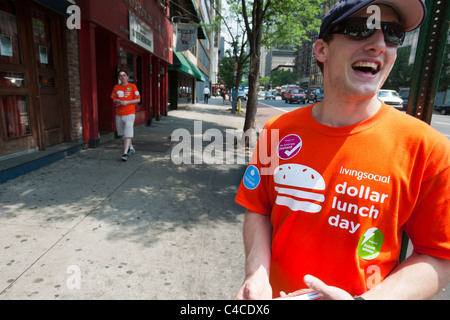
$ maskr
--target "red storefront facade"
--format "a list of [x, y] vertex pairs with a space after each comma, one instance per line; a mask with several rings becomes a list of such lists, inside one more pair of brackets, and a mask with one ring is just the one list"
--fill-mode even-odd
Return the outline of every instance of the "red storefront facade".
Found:
[[135, 126], [151, 122], [152, 117], [158, 120], [160, 116], [167, 114], [168, 90], [168, 65], [172, 64], [172, 48], [173, 26], [168, 17], [168, 0], [79, 0], [76, 4], [80, 7], [81, 17], [81, 28], [78, 32], [83, 133], [83, 139], [91, 148], [99, 145], [101, 135], [115, 131], [115, 115], [110, 96], [113, 87], [117, 82], [117, 70], [126, 69], [130, 76], [129, 81], [136, 84], [141, 93], [141, 103], [136, 106]]

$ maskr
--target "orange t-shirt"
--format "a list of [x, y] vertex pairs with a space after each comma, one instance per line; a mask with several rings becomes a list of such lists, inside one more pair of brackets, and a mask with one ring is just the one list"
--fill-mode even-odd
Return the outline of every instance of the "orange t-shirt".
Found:
[[[126, 86], [120, 84], [116, 84], [111, 95], [111, 99], [118, 99], [121, 101], [129, 101], [140, 98], [140, 94], [136, 86], [129, 82]], [[124, 116], [135, 113], [135, 104], [131, 104], [124, 106], [116, 106], [116, 115], [120, 116]]]
[[311, 274], [321, 279], [329, 285], [340, 287], [353, 295], [361, 294], [378, 284], [398, 265], [402, 231], [406, 230], [417, 252], [450, 260], [450, 143], [448, 139], [425, 123], [383, 104], [378, 113], [370, 118], [352, 126], [335, 128], [322, 125], [311, 116], [312, 106], [299, 109], [271, 119], [262, 132], [250, 163], [245, 173], [235, 201], [255, 213], [269, 215], [273, 226], [270, 277], [274, 297], [278, 296], [280, 291], [291, 292], [307, 287], [303, 281], [304, 274]]

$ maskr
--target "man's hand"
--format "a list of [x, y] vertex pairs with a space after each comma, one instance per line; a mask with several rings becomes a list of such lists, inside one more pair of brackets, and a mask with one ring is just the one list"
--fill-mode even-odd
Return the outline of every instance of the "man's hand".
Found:
[[272, 299], [272, 289], [269, 282], [268, 276], [266, 271], [261, 266], [257, 271], [250, 275], [246, 277], [243, 284], [235, 296], [235, 300], [268, 300]]
[[322, 294], [323, 296], [322, 300], [353, 300], [353, 297], [347, 292], [339, 288], [326, 285], [326, 284], [319, 279], [315, 277], [310, 275], [305, 275], [304, 280], [305, 284], [311, 289]]
[[114, 105], [117, 106], [126, 106], [127, 104], [127, 102], [126, 101], [122, 101], [118, 99], [114, 100]]

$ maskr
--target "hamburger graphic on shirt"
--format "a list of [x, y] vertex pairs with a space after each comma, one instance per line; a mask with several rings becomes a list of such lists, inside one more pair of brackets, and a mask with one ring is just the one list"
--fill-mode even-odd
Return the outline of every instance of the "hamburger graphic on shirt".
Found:
[[275, 188], [278, 194], [276, 200], [276, 204], [280, 206], [287, 206], [293, 211], [301, 211], [313, 214], [320, 212], [322, 209], [322, 204], [325, 200], [325, 196], [323, 195], [326, 185], [322, 176], [315, 170], [306, 166], [298, 164], [285, 164], [276, 168], [274, 172], [274, 182], [278, 185]]

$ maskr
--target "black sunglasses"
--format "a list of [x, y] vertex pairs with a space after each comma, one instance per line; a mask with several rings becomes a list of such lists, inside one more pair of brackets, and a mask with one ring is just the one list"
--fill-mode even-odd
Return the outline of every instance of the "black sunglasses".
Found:
[[[360, 40], [368, 38], [372, 36], [377, 30], [376, 25], [368, 23], [368, 18], [350, 18], [337, 25], [334, 30], [330, 31], [329, 34], [340, 34], [348, 36], [353, 39]], [[397, 23], [393, 22], [380, 22], [381, 28], [384, 35], [385, 41], [398, 46], [403, 44], [405, 37], [405, 31], [403, 27]]]

